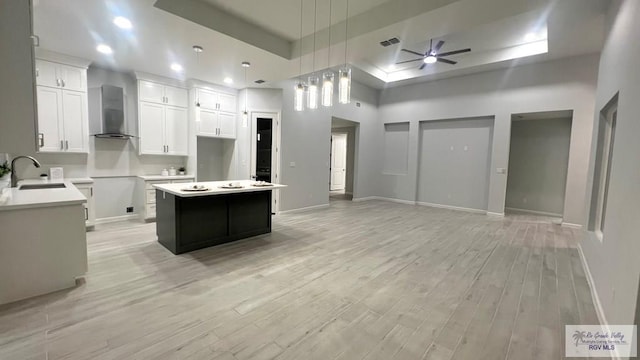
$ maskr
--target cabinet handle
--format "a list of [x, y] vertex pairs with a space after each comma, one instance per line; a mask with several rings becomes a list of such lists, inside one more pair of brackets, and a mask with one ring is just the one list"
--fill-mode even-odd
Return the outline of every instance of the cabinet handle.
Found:
[[85, 209], [85, 220], [88, 220], [88, 210], [85, 206], [84, 211]]
[[39, 143], [39, 147], [44, 147], [44, 135], [43, 133], [39, 133], [38, 136]]
[[166, 146], [167, 150], [167, 154], [169, 151], [169, 145]]
[[56, 78], [56, 83], [59, 88], [61, 85], [60, 79], [58, 78]]
[[62, 79], [61, 78], [62, 87], [66, 87], [66, 84], [64, 80]]
[[36, 77], [39, 77], [39, 70], [40, 69], [36, 68], [35, 73]]
[[93, 197], [93, 187], [91, 187], [90, 190], [91, 197]]
[[38, 47], [39, 47], [40, 43], [40, 40], [38, 35], [32, 35], [30, 36], [32, 40], [33, 46]]
[[65, 140], [65, 150], [68, 150], [69, 148], [69, 144], [68, 140]]
[[60, 150], [64, 150], [64, 141], [62, 140], [60, 140]]

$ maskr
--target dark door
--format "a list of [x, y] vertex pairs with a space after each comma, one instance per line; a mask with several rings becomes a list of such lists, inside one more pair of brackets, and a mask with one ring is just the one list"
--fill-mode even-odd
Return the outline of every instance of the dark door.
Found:
[[270, 118], [257, 118], [257, 126], [256, 147], [257, 151], [256, 156], [256, 180], [261, 181], [272, 182], [272, 124], [273, 120]]

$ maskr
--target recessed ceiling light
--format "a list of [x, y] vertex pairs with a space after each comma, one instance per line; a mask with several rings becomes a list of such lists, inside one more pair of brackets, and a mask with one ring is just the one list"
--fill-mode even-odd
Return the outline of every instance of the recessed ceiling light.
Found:
[[97, 51], [104, 54], [112, 54], [113, 52], [112, 48], [109, 46], [105, 44], [99, 44], [96, 48]]
[[227, 84], [231, 84], [233, 83], [233, 79], [229, 77], [225, 77], [223, 81], [225, 81], [223, 82]]
[[177, 72], [181, 72], [183, 69], [182, 65], [181, 65], [177, 63], [172, 63], [170, 67], [171, 67], [172, 70]]
[[114, 18], [113, 23], [117, 26], [123, 29], [130, 29], [132, 28], [132, 24], [130, 20], [124, 17], [120, 16]]

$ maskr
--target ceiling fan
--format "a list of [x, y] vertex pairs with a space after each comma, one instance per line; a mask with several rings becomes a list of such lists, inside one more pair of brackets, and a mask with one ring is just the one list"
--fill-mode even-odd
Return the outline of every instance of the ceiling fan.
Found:
[[421, 71], [428, 64], [432, 64], [436, 62], [440, 62], [449, 64], [454, 65], [458, 62], [443, 58], [444, 57], [472, 51], [469, 48], [446, 52], [442, 53], [438, 53], [444, 44], [444, 40], [440, 40], [434, 47], [433, 45], [433, 41], [431, 38], [429, 48], [424, 54], [414, 51], [406, 49], [401, 49], [402, 51], [417, 55], [422, 58], [395, 63], [398, 64], [402, 64], [417, 61], [423, 61], [423, 64], [419, 68]]

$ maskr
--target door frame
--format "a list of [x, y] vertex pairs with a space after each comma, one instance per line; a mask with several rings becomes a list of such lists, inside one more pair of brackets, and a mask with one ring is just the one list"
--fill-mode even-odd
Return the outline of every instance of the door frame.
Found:
[[331, 141], [330, 158], [329, 167], [330, 171], [329, 186], [329, 191], [334, 191], [331, 190], [332, 182], [333, 176], [332, 178], [333, 160], [334, 156], [333, 149], [333, 139], [334, 135], [343, 136], [345, 140], [344, 155], [345, 166], [344, 181], [344, 186], [343, 190], [346, 195], [346, 175], [347, 163], [349, 144], [348, 133], [340, 131], [336, 132], [331, 131]]
[[[280, 183], [281, 179], [281, 122], [280, 111], [274, 110], [255, 110], [249, 112], [250, 118], [250, 130], [251, 134], [250, 149], [250, 176], [255, 176], [256, 158], [256, 148], [255, 144], [257, 140], [256, 132], [257, 126], [257, 118], [272, 118], [272, 181], [275, 183]], [[272, 190], [272, 213], [278, 214], [281, 201], [280, 200], [280, 190]], [[273, 180], [273, 175], [275, 175], [275, 180]]]

